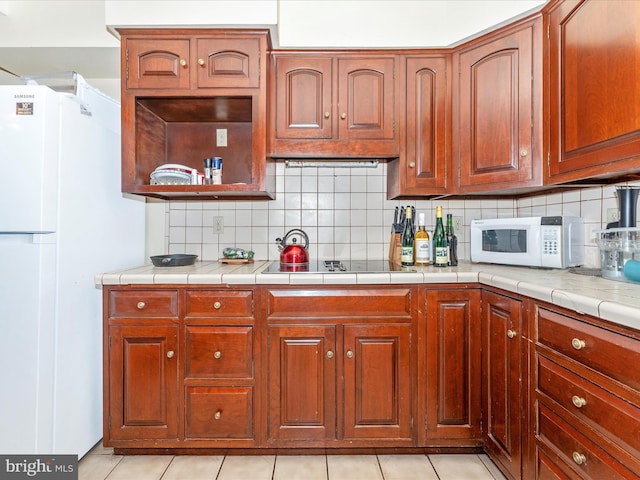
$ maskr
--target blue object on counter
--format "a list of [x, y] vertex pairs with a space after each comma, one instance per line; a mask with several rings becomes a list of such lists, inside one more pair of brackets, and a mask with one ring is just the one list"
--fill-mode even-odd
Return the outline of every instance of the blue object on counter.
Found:
[[623, 270], [624, 276], [629, 280], [633, 281], [640, 282], [640, 261], [632, 259], [629, 259], [625, 264]]

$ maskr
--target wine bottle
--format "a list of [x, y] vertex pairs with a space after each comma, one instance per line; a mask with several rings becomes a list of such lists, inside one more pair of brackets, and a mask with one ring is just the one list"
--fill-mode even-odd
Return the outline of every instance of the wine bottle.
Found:
[[437, 267], [446, 267], [448, 264], [448, 248], [442, 217], [442, 206], [436, 206], [436, 224], [433, 241], [435, 245], [435, 254], [434, 265]]
[[454, 232], [452, 214], [447, 214], [446, 231], [446, 235], [448, 251], [448, 266], [458, 266], [457, 251], [457, 238]]
[[430, 264], [431, 256], [431, 248], [429, 235], [425, 229], [425, 213], [419, 213], [418, 218], [418, 229], [416, 232], [414, 239], [414, 243], [415, 265], [426, 266]]
[[414, 237], [415, 233], [413, 224], [412, 213], [412, 207], [406, 207], [406, 214], [404, 227], [401, 238], [401, 265], [406, 266], [410, 266], [414, 265]]

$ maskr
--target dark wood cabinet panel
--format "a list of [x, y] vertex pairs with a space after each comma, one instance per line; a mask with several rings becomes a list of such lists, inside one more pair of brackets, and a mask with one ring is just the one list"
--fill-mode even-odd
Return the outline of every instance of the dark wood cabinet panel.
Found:
[[260, 39], [237, 35], [231, 36], [222, 36], [214, 38], [195, 38], [195, 46], [197, 57], [197, 84], [199, 88], [259, 88], [261, 71], [260, 65], [263, 54]]
[[138, 38], [124, 41], [124, 47], [127, 53], [125, 61], [124, 83], [128, 89], [142, 88], [165, 89], [188, 89], [190, 85], [190, 43], [188, 39], [167, 39], [150, 36], [146, 38]]
[[547, 176], [550, 183], [577, 181], [601, 177], [618, 177], [639, 171], [640, 133], [640, 92], [636, 80], [640, 55], [640, 3], [633, 1], [586, 1], [566, 0], [553, 4], [548, 13], [549, 55], [547, 64], [549, 88], [549, 139], [549, 160]]
[[272, 111], [270, 135], [272, 141], [271, 155], [275, 157], [394, 157], [398, 155], [397, 127], [396, 55], [390, 54], [341, 53], [323, 54], [316, 52], [277, 52], [272, 55], [273, 59]]
[[186, 413], [185, 424], [185, 439], [189, 440], [232, 439], [252, 439], [254, 435], [253, 417], [253, 388], [249, 386], [243, 387], [187, 387], [186, 391], [185, 408]]
[[483, 324], [482, 341], [483, 361], [483, 401], [482, 405], [483, 435], [485, 448], [493, 460], [501, 465], [513, 479], [521, 478], [523, 446], [527, 436], [525, 408], [523, 390], [527, 384], [527, 376], [525, 371], [527, 348], [526, 341], [523, 337], [523, 306], [521, 301], [493, 292], [483, 291], [482, 296]]
[[110, 438], [114, 440], [159, 439], [177, 439], [178, 432], [178, 328], [169, 326], [113, 326], [108, 329], [108, 381], [107, 388], [110, 406], [107, 420]]
[[491, 36], [479, 44], [473, 44], [454, 54], [454, 64], [460, 75], [454, 77], [453, 170], [459, 172], [459, 192], [486, 192], [495, 190], [542, 186], [541, 148], [542, 144], [541, 117], [542, 100], [541, 96], [542, 86], [541, 70], [542, 56], [542, 21], [539, 17], [535, 20]]
[[336, 359], [336, 334], [334, 326], [297, 326], [268, 326], [268, 333], [268, 439], [273, 440], [330, 440], [336, 437], [336, 396], [337, 392]]
[[451, 186], [450, 149], [450, 105], [448, 76], [451, 66], [450, 55], [441, 54], [418, 56], [406, 56], [402, 58], [401, 67], [403, 74], [401, 78], [404, 95], [400, 98], [405, 107], [400, 116], [400, 157], [388, 163], [387, 172], [387, 198], [394, 198], [404, 195], [425, 195], [446, 193]]
[[456, 440], [463, 444], [465, 440], [470, 440], [479, 444], [481, 436], [481, 388], [480, 307], [481, 297], [480, 290], [436, 290], [428, 289], [426, 295], [426, 406], [426, 440]]
[[333, 132], [333, 121], [334, 117], [332, 104], [333, 92], [332, 86], [333, 76], [333, 61], [331, 57], [318, 57], [309, 55], [292, 57], [288, 56], [276, 57], [276, 105], [278, 109], [276, 114], [275, 137], [279, 139], [291, 138], [296, 139], [331, 139]]
[[344, 342], [342, 354], [344, 366], [344, 439], [364, 438], [373, 439], [412, 439], [411, 419], [412, 393], [411, 370], [411, 325], [344, 325]]

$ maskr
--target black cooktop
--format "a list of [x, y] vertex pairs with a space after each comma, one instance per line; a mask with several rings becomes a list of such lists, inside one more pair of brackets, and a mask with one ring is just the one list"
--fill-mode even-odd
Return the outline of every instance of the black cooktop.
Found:
[[310, 261], [308, 265], [282, 265], [277, 261], [272, 262], [269, 266], [263, 273], [378, 273], [401, 272], [415, 272], [416, 270], [411, 267], [404, 267], [385, 260], [317, 260], [315, 261]]

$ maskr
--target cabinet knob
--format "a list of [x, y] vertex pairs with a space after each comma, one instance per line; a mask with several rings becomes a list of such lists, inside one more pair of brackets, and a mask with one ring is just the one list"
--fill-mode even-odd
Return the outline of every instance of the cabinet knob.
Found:
[[136, 305], [139, 310], [143, 310], [144, 309], [146, 305], [145, 302], [140, 301], [140, 302], [136, 303], [138, 304]]
[[215, 359], [220, 359], [222, 355], [223, 354], [219, 351], [214, 352], [214, 355], [213, 355]]
[[511, 339], [516, 337], [517, 336], [517, 332], [513, 330], [507, 330], [507, 337]]
[[526, 157], [528, 154], [528, 150], [525, 148], [521, 148], [519, 152], [520, 156], [522, 157]]
[[325, 113], [324, 111], [324, 118], [327, 118], [327, 120], [330, 116], [330, 112], [326, 111]]
[[415, 164], [416, 166], [415, 162], [410, 162], [409, 165], [410, 168], [415, 168]]
[[179, 63], [181, 67], [186, 67], [187, 63], [187, 61], [183, 59], [181, 59]]
[[342, 118], [340, 119], [344, 119], [343, 120], [347, 118], [347, 114], [346, 113], [342, 113], [340, 117]]
[[198, 63], [200, 66], [204, 66], [205, 64], [205, 60], [201, 58], [199, 60], [198, 58]]
[[352, 351], [350, 350], [349, 349], [346, 353], [347, 358], [352, 359], [354, 355]]
[[574, 461], [577, 465], [582, 465], [587, 462], [585, 461], [587, 460], [585, 455], [578, 452], [573, 452], [572, 456]]
[[586, 342], [583, 340], [577, 338], [573, 338], [571, 342], [572, 347], [576, 350], [581, 350], [581, 349], [586, 347]]
[[221, 302], [217, 301], [213, 304], [214, 309], [219, 310], [221, 307]]
[[326, 356], [328, 359], [332, 359], [334, 355], [334, 354], [330, 349], [328, 352], [327, 350]]
[[586, 405], [586, 399], [583, 398], [575, 395], [573, 396], [572, 397], [572, 402], [575, 407], [580, 408]]
[[167, 358], [171, 359], [173, 358], [175, 354], [173, 350], [169, 350], [166, 354]]
[[219, 410], [214, 414], [214, 418], [217, 420], [221, 419], [222, 414], [220, 410]]

